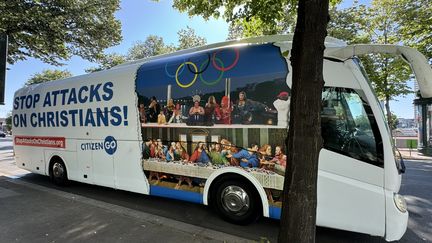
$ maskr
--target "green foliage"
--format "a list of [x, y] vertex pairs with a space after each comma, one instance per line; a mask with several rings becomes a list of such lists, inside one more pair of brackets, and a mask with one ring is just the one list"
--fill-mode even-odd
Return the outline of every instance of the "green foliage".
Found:
[[230, 22], [228, 40], [237, 39], [256, 36], [266, 35], [281, 34], [293, 32], [295, 26], [296, 20], [296, 16], [295, 9], [289, 4], [283, 7], [286, 9], [282, 11], [286, 14], [284, 14], [282, 19], [271, 22], [272, 23], [265, 22], [257, 16], [253, 16], [236, 19]]
[[412, 72], [409, 66], [400, 58], [391, 57], [386, 55], [369, 55], [368, 57], [362, 58], [362, 61], [368, 74], [377, 95], [379, 99], [387, 101], [392, 100], [396, 97], [401, 95], [404, 96], [413, 92], [407, 84], [407, 81], [410, 80], [411, 74]]
[[119, 0], [90, 0], [86, 1], [78, 0], [61, 0], [57, 1], [45, 0], [9, 0], [0, 2], [0, 32], [5, 32], [9, 37], [9, 51], [8, 62], [12, 64], [19, 60], [24, 60], [31, 56], [53, 65], [60, 65], [62, 61], [67, 60], [73, 55], [78, 55], [85, 59], [92, 61], [98, 60], [103, 53], [103, 50], [113, 45], [118, 44], [121, 40], [121, 25], [119, 21], [115, 19], [114, 14], [119, 8]]
[[391, 119], [389, 123], [389, 126], [391, 130], [395, 130], [396, 129], [398, 124], [399, 124], [399, 121], [397, 117], [394, 113], [391, 113]]
[[86, 69], [85, 72], [90, 73], [99, 71], [109, 69], [113, 67], [123, 63], [126, 62], [126, 57], [120, 54], [115, 53], [111, 53], [111, 54], [104, 55], [101, 59], [100, 57], [99, 66]]
[[6, 128], [9, 132], [12, 128], [12, 114], [10, 113], [8, 113], [6, 118], [5, 120], [6, 124]]
[[395, 17], [398, 19], [398, 34], [402, 42], [406, 45], [416, 48], [431, 60], [432, 58], [432, 1], [428, 0], [394, 0], [388, 2], [394, 10]]
[[172, 44], [165, 44], [163, 38], [156, 35], [152, 35], [148, 36], [144, 42], [137, 42], [128, 50], [127, 59], [130, 60], [135, 60], [154, 56], [173, 52], [179, 50], [205, 45], [206, 43], [206, 39], [197, 35], [193, 29], [188, 26], [187, 25], [186, 29], [182, 29], [177, 32], [179, 45], [175, 46]]
[[[343, 9], [331, 9], [332, 19], [328, 28], [329, 35], [345, 40], [350, 44], [361, 43], [398, 44], [405, 42], [400, 28], [406, 24], [399, 17], [402, 11], [403, 6], [399, 5], [400, 1], [394, 0], [374, 0], [369, 7], [356, 4], [349, 8]], [[368, 55], [360, 57], [362, 62], [380, 100], [385, 100], [387, 113], [390, 114], [390, 110], [389, 101], [394, 99], [398, 96], [403, 96], [412, 92], [406, 82], [411, 79], [411, 69], [401, 58], [397, 58], [387, 55]], [[411, 3], [416, 1], [410, 0], [403, 0]], [[423, 26], [423, 28], [430, 28], [430, 26]]]
[[192, 0], [174, 0], [173, 7], [182, 12], [187, 12], [190, 16], [199, 15], [206, 19], [213, 17], [217, 18], [221, 17], [230, 23], [230, 33], [228, 39], [233, 39], [252, 36], [285, 33], [294, 26], [295, 21], [297, 1], [290, 0], [290, 1], [277, 0], [261, 1], [246, 1], [248, 0], [222, 1]]
[[207, 20], [211, 17], [217, 18], [222, 17], [229, 22], [231, 22], [237, 19], [247, 19], [253, 17], [261, 20], [266, 23], [275, 25], [279, 21], [283, 19], [284, 11], [284, 6], [291, 3], [291, 1], [276, 0], [262, 1], [249, 1], [245, 0], [225, 1], [190, 0], [174, 0], [173, 7], [182, 12], [188, 12], [189, 16], [199, 15]]
[[144, 42], [140, 41], [137, 42], [133, 44], [133, 46], [129, 48], [127, 56], [128, 61], [129, 60], [135, 60], [163, 54], [168, 53], [174, 51], [174, 50], [175, 49], [170, 46], [165, 45], [163, 38], [155, 35], [149, 35]]
[[176, 49], [179, 50], [191, 48], [205, 45], [207, 43], [206, 39], [197, 35], [196, 36], [195, 30], [187, 26], [186, 29], [181, 29], [181, 30], [177, 32], [179, 45]]
[[[275, 12], [264, 13], [265, 9], [256, 10], [262, 5], [251, 2], [250, 3], [249, 11], [245, 10], [243, 11], [242, 1], [236, 2], [238, 7], [234, 9], [233, 17], [232, 19], [226, 18], [227, 22], [230, 22], [228, 40], [236, 39], [255, 36], [266, 35], [293, 33], [296, 22], [297, 15], [296, 11], [297, 5], [297, 1], [276, 1], [279, 5], [276, 11], [274, 7], [267, 8], [275, 11]], [[329, 3], [335, 10], [334, 6], [341, 2], [340, 0], [334, 0]], [[274, 18], [269, 21], [265, 20], [268, 18], [263, 18], [261, 17], [266, 14], [269, 16], [274, 16]], [[262, 4], [272, 4], [267, 2], [263, 1]]]
[[143, 41], [139, 41], [133, 44], [128, 50], [127, 56], [125, 55], [114, 53], [103, 55], [99, 60], [99, 66], [86, 69], [87, 73], [94, 72], [109, 69], [117, 65], [130, 61], [141, 59], [173, 52], [179, 50], [205, 45], [206, 43], [206, 39], [197, 35], [193, 29], [188, 26], [187, 25], [186, 29], [182, 29], [177, 32], [179, 45], [167, 44], [164, 42], [163, 38], [156, 35], [150, 35]]
[[37, 73], [33, 74], [31, 78], [25, 83], [26, 86], [34, 84], [42, 83], [54, 80], [57, 80], [67, 78], [72, 76], [72, 73], [67, 70], [56, 70], [46, 69], [39, 73]]
[[[385, 106], [390, 127], [392, 127], [392, 121], [389, 101], [401, 95], [406, 95], [412, 92], [407, 84], [412, 72], [409, 66], [400, 58], [396, 58], [386, 55], [369, 55], [362, 58], [365, 68], [371, 80], [377, 94], [380, 99], [385, 101]], [[396, 0], [373, 0], [371, 6], [366, 11], [366, 21], [363, 28], [364, 32], [372, 43], [389, 44], [400, 44], [400, 39], [399, 28], [401, 24], [400, 20], [397, 15]]]
[[332, 7], [329, 11], [330, 16], [330, 20], [328, 24], [328, 35], [345, 41], [349, 44], [365, 43], [369, 43], [370, 41], [367, 34], [364, 31], [367, 21], [367, 13], [366, 6], [362, 5], [355, 5], [349, 8], [341, 9], [337, 9], [337, 7]]

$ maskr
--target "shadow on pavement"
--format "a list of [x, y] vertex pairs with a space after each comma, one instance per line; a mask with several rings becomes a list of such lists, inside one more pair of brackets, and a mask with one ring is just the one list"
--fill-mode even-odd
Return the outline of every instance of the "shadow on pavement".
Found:
[[2, 146], [1, 148], [0, 146], [0, 151], [12, 150], [13, 148], [13, 146]]
[[[276, 242], [279, 228], [279, 221], [266, 218], [261, 218], [255, 223], [245, 226], [236, 225], [228, 223], [222, 220], [208, 207], [201, 205], [169, 199], [139, 194], [76, 182], [71, 182], [69, 186], [65, 187], [58, 187], [51, 184], [48, 177], [35, 174], [29, 174], [21, 178], [28, 182], [83, 196], [132, 209], [168, 218], [230, 234], [257, 241], [267, 240], [271, 242]], [[383, 238], [362, 234], [320, 227], [317, 227], [317, 233], [316, 242], [320, 243], [335, 242], [350, 242], [354, 243], [373, 242], [382, 243], [386, 242]], [[400, 241], [403, 242], [421, 242], [420, 238], [416, 238], [420, 241]]]

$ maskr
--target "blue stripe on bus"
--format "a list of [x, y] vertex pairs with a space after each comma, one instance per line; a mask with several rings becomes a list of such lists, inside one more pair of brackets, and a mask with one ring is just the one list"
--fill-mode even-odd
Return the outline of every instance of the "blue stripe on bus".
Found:
[[279, 207], [269, 206], [269, 217], [275, 219], [280, 219], [281, 215], [281, 208]]
[[173, 189], [171, 188], [164, 187], [151, 185], [150, 188], [150, 195], [158, 196], [163, 197], [181, 200], [196, 203], [203, 204], [203, 195], [199, 193], [195, 192], [186, 191]]

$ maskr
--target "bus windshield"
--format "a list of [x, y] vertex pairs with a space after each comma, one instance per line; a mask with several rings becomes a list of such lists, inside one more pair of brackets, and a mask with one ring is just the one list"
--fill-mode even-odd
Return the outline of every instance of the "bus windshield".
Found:
[[[395, 159], [396, 166], [400, 174], [405, 172], [405, 166], [403, 160], [392, 139], [390, 139], [390, 143], [392, 146]], [[358, 58], [353, 58], [354, 62], [359, 68], [366, 80], [371, 90], [374, 94], [377, 104], [381, 104], [380, 103], [371, 84], [371, 83], [366, 71]], [[384, 123], [388, 134], [391, 134], [391, 131], [387, 121]], [[386, 119], [386, 117], [383, 109], [382, 106], [378, 106], [383, 118]]]

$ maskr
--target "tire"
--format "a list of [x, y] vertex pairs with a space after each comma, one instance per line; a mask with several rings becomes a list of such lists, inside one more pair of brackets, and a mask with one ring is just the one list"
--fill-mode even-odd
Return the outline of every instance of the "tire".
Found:
[[60, 186], [64, 186], [68, 184], [67, 172], [65, 164], [60, 160], [56, 160], [51, 163], [50, 172], [50, 176], [53, 183]]
[[223, 219], [232, 223], [244, 225], [256, 221], [262, 212], [262, 205], [257, 192], [250, 183], [243, 180], [226, 180], [219, 183], [214, 191], [213, 200], [214, 198], [213, 204], [217, 212]]

